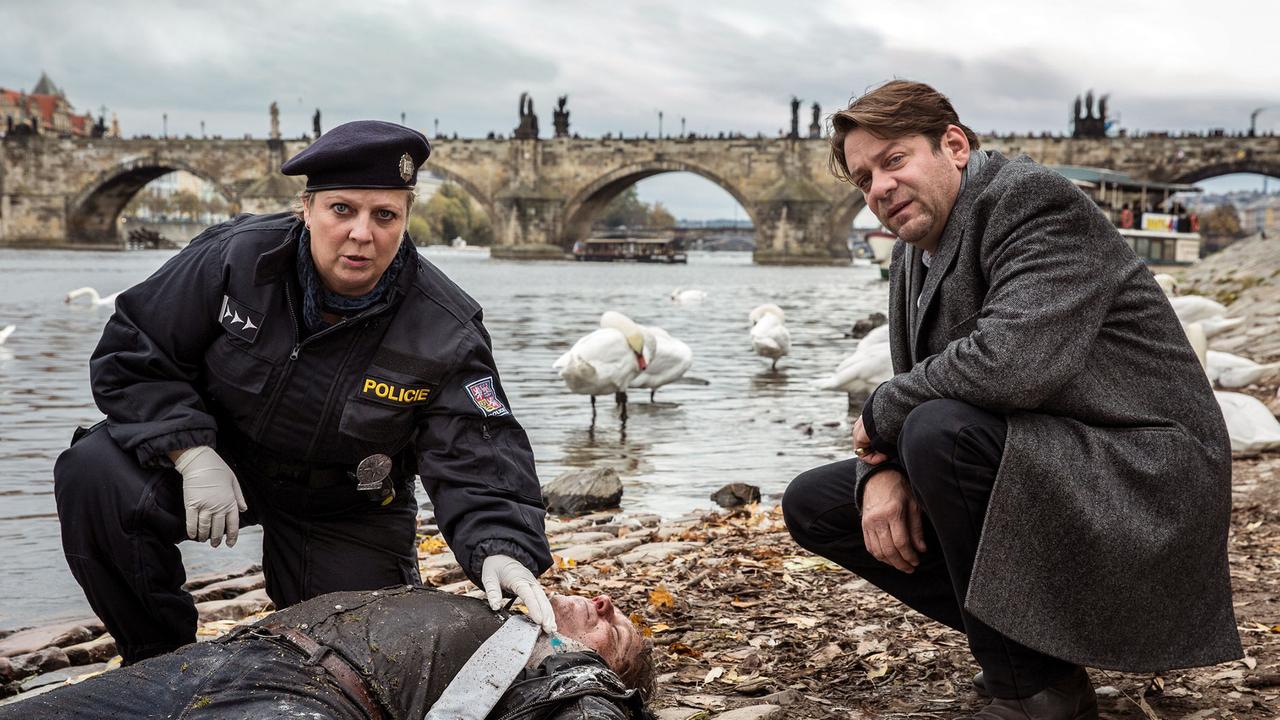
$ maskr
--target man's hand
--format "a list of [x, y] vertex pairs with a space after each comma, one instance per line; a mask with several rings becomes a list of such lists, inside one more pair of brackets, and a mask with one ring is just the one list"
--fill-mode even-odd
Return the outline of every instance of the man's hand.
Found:
[[183, 477], [183, 493], [188, 538], [202, 542], [208, 539], [212, 547], [218, 547], [225, 532], [228, 546], [234, 546], [238, 537], [240, 512], [247, 510], [247, 505], [233, 471], [211, 447], [200, 446], [183, 451], [174, 458], [175, 468]]
[[529, 570], [517, 560], [506, 555], [490, 555], [483, 560], [481, 581], [491, 609], [497, 611], [502, 603], [502, 590], [507, 590], [515, 594], [526, 607], [528, 617], [541, 626], [546, 633], [555, 633], [557, 628], [554, 612], [544, 590]]
[[854, 424], [852, 433], [855, 452], [860, 459], [870, 464], [875, 465], [888, 461], [890, 459], [886, 454], [878, 452], [866, 452], [858, 454], [859, 449], [864, 450], [870, 446], [871, 440], [864, 427], [861, 415], [859, 415]]
[[919, 554], [926, 551], [922, 511], [917, 503], [903, 474], [895, 470], [881, 470], [866, 481], [863, 498], [862, 525], [865, 546], [873, 557], [905, 573], [912, 573], [919, 562]]

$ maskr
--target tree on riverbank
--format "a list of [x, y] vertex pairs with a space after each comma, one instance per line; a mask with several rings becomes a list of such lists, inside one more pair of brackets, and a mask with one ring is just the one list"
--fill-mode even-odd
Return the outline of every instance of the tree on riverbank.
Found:
[[602, 211], [595, 224], [607, 228], [614, 229], [622, 227], [635, 228], [669, 228], [675, 225], [675, 217], [659, 202], [649, 204], [640, 200], [635, 186], [633, 185], [614, 198]]
[[470, 245], [490, 245], [493, 241], [493, 231], [488, 217], [471, 199], [461, 187], [452, 183], [444, 183], [426, 203], [415, 203], [410, 215], [409, 230], [412, 237], [421, 244], [447, 244], [457, 237], [461, 237]]

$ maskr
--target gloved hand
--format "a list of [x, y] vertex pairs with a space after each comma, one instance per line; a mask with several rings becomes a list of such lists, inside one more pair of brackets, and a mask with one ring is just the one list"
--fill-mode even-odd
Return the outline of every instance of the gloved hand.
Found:
[[175, 461], [175, 469], [183, 476], [183, 495], [186, 512], [187, 533], [190, 538], [202, 542], [209, 539], [212, 547], [218, 547], [225, 532], [228, 546], [234, 546], [238, 537], [240, 512], [247, 510], [247, 505], [233, 471], [211, 447], [199, 446], [182, 452]]
[[507, 590], [515, 594], [526, 607], [528, 617], [541, 626], [546, 633], [554, 633], [557, 629], [554, 613], [544, 590], [530, 571], [520, 562], [509, 556], [500, 554], [486, 557], [482, 565], [481, 582], [492, 610], [498, 610], [502, 603], [502, 590]]

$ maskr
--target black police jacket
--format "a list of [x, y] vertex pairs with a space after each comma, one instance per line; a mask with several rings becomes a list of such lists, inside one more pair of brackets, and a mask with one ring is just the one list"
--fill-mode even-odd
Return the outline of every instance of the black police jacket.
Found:
[[373, 453], [411, 453], [434, 505], [437, 522], [464, 571], [477, 582], [484, 557], [507, 553], [539, 575], [552, 562], [543, 526], [544, 508], [528, 437], [510, 411], [498, 376], [480, 307], [438, 269], [415, 252], [386, 297], [370, 309], [300, 340], [301, 305], [294, 261], [303, 224], [291, 213], [259, 216], [241, 216], [205, 231], [149, 278], [121, 294], [90, 364], [93, 394], [115, 442], [149, 468], [170, 466], [168, 451], [202, 445], [254, 446], [277, 462], [352, 466]]

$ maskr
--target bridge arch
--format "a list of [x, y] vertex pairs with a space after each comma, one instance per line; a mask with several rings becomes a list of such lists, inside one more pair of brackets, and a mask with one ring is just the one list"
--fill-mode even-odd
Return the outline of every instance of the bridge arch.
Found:
[[834, 238], [847, 238], [851, 225], [860, 212], [867, 207], [865, 196], [862, 192], [849, 186], [849, 191], [845, 194], [836, 198], [832, 204], [830, 232]]
[[99, 174], [67, 203], [67, 236], [75, 242], [89, 244], [118, 245], [121, 240], [117, 235], [117, 220], [128, 201], [150, 182], [171, 172], [186, 171], [212, 184], [218, 192], [231, 201], [238, 201], [238, 194], [209, 174], [183, 161], [164, 157], [144, 156], [129, 159]]
[[473, 199], [479, 204], [491, 222], [495, 222], [494, 208], [492, 198], [479, 187], [479, 185], [455, 169], [428, 161], [422, 168], [427, 171], [440, 177], [445, 181], [459, 186]]
[[670, 172], [688, 172], [713, 182], [728, 193], [741, 206], [753, 225], [757, 225], [756, 210], [739, 189], [716, 173], [698, 164], [682, 160], [658, 159], [627, 164], [609, 171], [587, 184], [572, 195], [564, 207], [563, 241], [566, 248], [572, 246], [574, 242], [589, 237], [594, 218], [616, 197], [632, 185], [647, 178]]
[[1174, 178], [1173, 182], [1190, 184], [1224, 175], [1242, 173], [1249, 173], [1280, 178], [1280, 161], [1261, 160], [1250, 157], [1246, 157], [1215, 163], [1211, 163], [1196, 167]]

